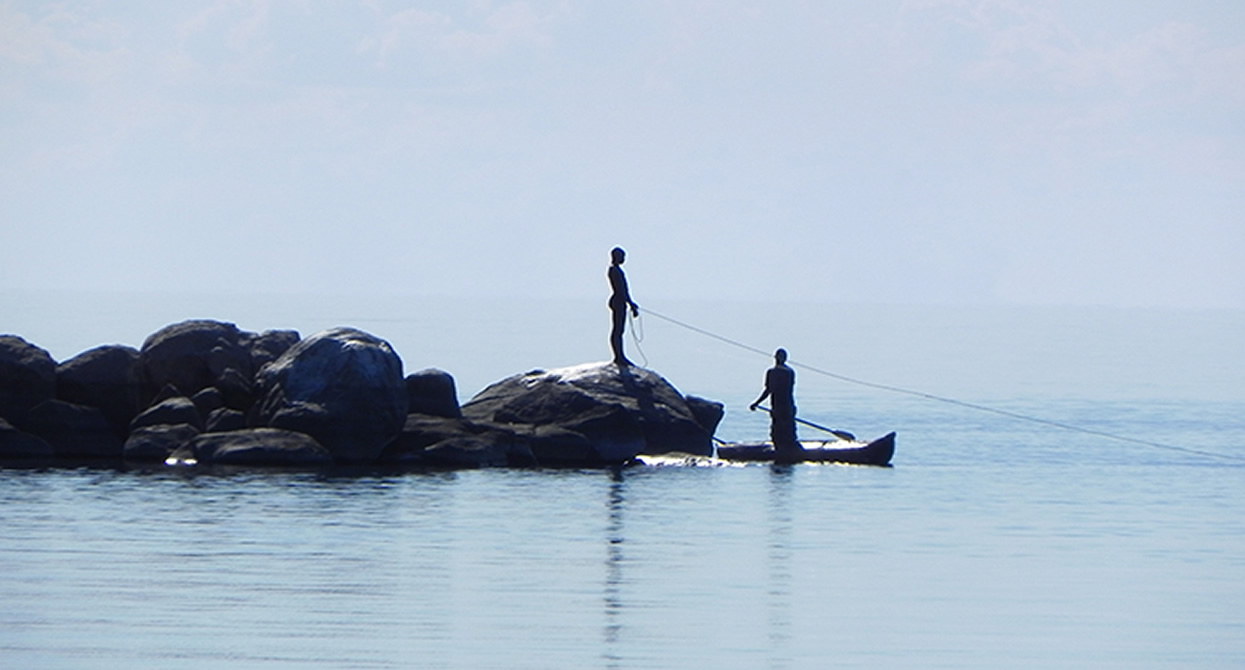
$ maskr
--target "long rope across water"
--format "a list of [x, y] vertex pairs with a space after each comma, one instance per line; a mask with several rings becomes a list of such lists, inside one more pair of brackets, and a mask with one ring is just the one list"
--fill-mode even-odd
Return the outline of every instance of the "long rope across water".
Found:
[[[830, 378], [860, 386], [906, 395], [1006, 417], [1013, 419], [1144, 446], [1214, 458], [1245, 462], [1245, 458], [1231, 455], [1157, 442], [1074, 425], [925, 392], [853, 378], [789, 359], [790, 365]], [[730, 345], [768, 358], [773, 353], [645, 308], [645, 312], [672, 324]]]

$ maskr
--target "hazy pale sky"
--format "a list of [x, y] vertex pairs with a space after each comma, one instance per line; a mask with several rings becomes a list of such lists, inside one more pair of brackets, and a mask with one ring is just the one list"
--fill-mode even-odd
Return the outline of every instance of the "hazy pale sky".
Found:
[[830, 2], [346, 1], [0, 2], [0, 289], [41, 288], [605, 297], [609, 248], [622, 244], [637, 300], [707, 297], [855, 302], [1090, 304], [1245, 308], [1245, 2], [1224, 1], [874, 1]]

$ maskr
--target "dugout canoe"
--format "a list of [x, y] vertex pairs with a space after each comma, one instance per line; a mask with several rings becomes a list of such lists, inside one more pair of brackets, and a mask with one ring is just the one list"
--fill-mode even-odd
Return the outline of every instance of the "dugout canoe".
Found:
[[[830, 462], [863, 465], [889, 466], [894, 454], [896, 433], [892, 432], [869, 442], [840, 440], [828, 441], [801, 441], [804, 450], [797, 460], [808, 462]], [[775, 452], [771, 443], [722, 443], [717, 448], [717, 458], [732, 461], [775, 461]]]

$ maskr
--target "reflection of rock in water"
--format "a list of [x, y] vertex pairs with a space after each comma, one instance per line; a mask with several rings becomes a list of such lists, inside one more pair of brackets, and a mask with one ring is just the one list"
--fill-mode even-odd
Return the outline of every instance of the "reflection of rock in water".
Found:
[[622, 621], [623, 605], [622, 595], [623, 573], [623, 517], [625, 500], [624, 493], [625, 484], [621, 470], [614, 470], [612, 474], [612, 479], [609, 489], [607, 507], [605, 579], [603, 599], [604, 611], [604, 623], [603, 636], [605, 645], [604, 656], [609, 663], [609, 667], [618, 667], [622, 659], [617, 653], [616, 649], [620, 642], [623, 625]]

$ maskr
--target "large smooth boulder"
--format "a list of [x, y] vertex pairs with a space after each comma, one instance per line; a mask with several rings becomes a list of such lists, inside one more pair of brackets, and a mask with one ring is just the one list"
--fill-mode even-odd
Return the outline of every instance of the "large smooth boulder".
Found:
[[189, 398], [182, 396], [175, 396], [163, 400], [148, 408], [134, 418], [130, 426], [131, 431], [147, 426], [187, 424], [193, 426], [202, 433], [205, 427], [205, 422], [194, 402]]
[[[538, 370], [514, 376], [490, 385], [462, 407], [463, 416], [472, 421], [502, 424], [525, 424], [538, 427], [555, 426], [584, 436], [596, 451], [596, 459], [603, 463], [623, 463], [640, 454], [658, 454], [676, 451], [702, 455], [712, 454], [711, 435], [697, 420], [686, 400], [673, 385], [653, 371], [631, 366], [622, 367], [609, 363], [593, 363], [548, 371]], [[569, 456], [578, 449], [565, 434], [555, 442]], [[532, 451], [539, 455], [535, 443]]]
[[108, 418], [119, 436], [124, 437], [131, 422], [140, 410], [143, 399], [143, 387], [138, 349], [121, 345], [105, 345], [88, 350], [59, 365], [56, 370], [56, 395], [58, 399], [75, 404], [99, 408]]
[[102, 410], [53, 399], [39, 404], [29, 412], [26, 428], [29, 432], [47, 441], [53, 448], [55, 456], [65, 458], [119, 458], [122, 453], [123, 442]]
[[206, 433], [194, 438], [188, 446], [198, 463], [210, 465], [254, 465], [304, 467], [332, 465], [334, 460], [330, 453], [312, 437], [298, 432], [268, 428], [255, 428], [219, 433]]
[[235, 324], [208, 320], [191, 320], [167, 326], [148, 337], [140, 349], [140, 364], [149, 389], [155, 390], [170, 384], [177, 387], [184, 394], [191, 395], [208, 386], [216, 386], [227, 370], [234, 369], [243, 379], [250, 380], [254, 374], [251, 351], [242, 344], [243, 336]]
[[20, 426], [24, 422], [29, 411], [37, 405], [55, 397], [56, 387], [56, 364], [47, 351], [15, 335], [0, 335], [0, 417]]
[[353, 328], [333, 328], [301, 341], [263, 369], [257, 377], [259, 399], [254, 407], [252, 425], [294, 430], [312, 436], [341, 463], [374, 462], [387, 445], [402, 431], [407, 415], [408, 399], [401, 361], [387, 341]]
[[161, 424], [141, 427], [133, 431], [128, 437], [124, 444], [122, 453], [124, 460], [131, 461], [164, 462], [173, 453], [189, 444], [201, 432], [195, 427], [188, 424]]
[[14, 426], [4, 419], [0, 417], [0, 462], [41, 461], [52, 458], [54, 454], [52, 446], [45, 439], [16, 430]]
[[447, 372], [437, 369], [426, 369], [407, 376], [406, 380], [409, 402], [408, 413], [430, 415], [451, 418], [457, 418], [462, 416], [457, 396], [456, 384], [453, 377]]

